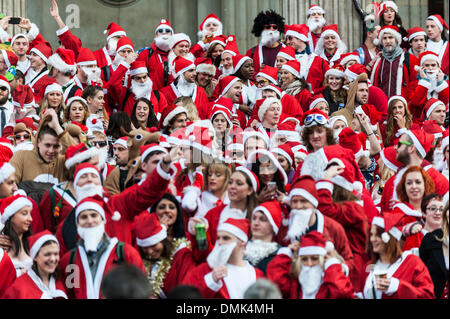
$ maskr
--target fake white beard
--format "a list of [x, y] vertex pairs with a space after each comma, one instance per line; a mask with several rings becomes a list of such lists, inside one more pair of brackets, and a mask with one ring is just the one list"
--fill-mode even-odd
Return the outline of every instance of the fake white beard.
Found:
[[[223, 30], [222, 26], [219, 25], [218, 29], [214, 32], [213, 33], [213, 37], [215, 37], [219, 36], [223, 34]], [[205, 29], [201, 31], [201, 35], [203, 36], [207, 34], [210, 31], [208, 31]]]
[[81, 202], [84, 198], [91, 197], [96, 195], [103, 196], [103, 191], [104, 193], [103, 187], [102, 185], [88, 184], [85, 185], [81, 187], [74, 186], [76, 194], [77, 202]]
[[434, 153], [433, 156], [433, 164], [436, 169], [441, 172], [442, 172], [445, 166], [446, 166], [444, 153], [443, 152], [442, 148], [440, 147], [441, 148], [436, 148]]
[[118, 41], [117, 39], [111, 38], [112, 39], [108, 40], [108, 54], [111, 56], [115, 56], [116, 54], [117, 47]]
[[154, 38], [155, 45], [161, 50], [165, 52], [169, 51], [171, 47], [172, 41], [172, 36], [168, 35], [163, 35]]
[[246, 248], [244, 254], [247, 260], [253, 265], [257, 265], [260, 261], [276, 251], [277, 251], [278, 246], [276, 242], [265, 242], [261, 240], [252, 240], [247, 243]]
[[302, 265], [301, 271], [298, 277], [298, 279], [302, 289], [303, 295], [310, 295], [318, 291], [320, 287], [322, 281], [322, 277], [323, 271], [321, 266], [322, 265], [318, 264], [312, 267]]
[[220, 64], [219, 69], [222, 73], [222, 74], [226, 76], [231, 75], [234, 73], [234, 69], [235, 68], [231, 67], [227, 69], [222, 65], [221, 66]]
[[100, 169], [104, 169], [108, 156], [108, 151], [106, 147], [104, 147], [100, 149], [99, 160], [99, 164]]
[[134, 80], [131, 81], [131, 90], [136, 97], [136, 99], [138, 99], [144, 97], [150, 100], [151, 96], [153, 82], [149, 79], [147, 79], [145, 83], [140, 83]]
[[102, 239], [105, 232], [105, 222], [103, 222], [99, 225], [94, 227], [86, 228], [78, 226], [77, 227], [77, 232], [80, 237], [84, 240], [84, 245], [85, 249], [88, 253], [90, 251], [96, 252], [98, 247]]
[[119, 54], [117, 54], [114, 59], [112, 63], [112, 64], [116, 66], [116, 67], [120, 65], [119, 64], [123, 61], [125, 62], [125, 58], [123, 57]]
[[426, 71], [426, 75], [429, 80], [430, 80], [431, 88], [434, 90], [436, 88], [437, 84], [437, 80], [438, 70], [434, 70], [432, 71]]
[[313, 209], [299, 210], [292, 209], [290, 213], [289, 225], [289, 229], [287, 235], [287, 236], [292, 242], [299, 239], [302, 235], [304, 235], [309, 226], [309, 222], [312, 214], [314, 211]]
[[233, 242], [233, 243], [221, 245], [217, 244], [215, 246], [208, 256], [207, 261], [208, 265], [212, 268], [224, 266], [226, 265], [233, 251], [237, 244], [237, 242]]
[[177, 88], [182, 95], [183, 96], [189, 96], [189, 97], [193, 95], [196, 85], [194, 82], [188, 82], [185, 78], [183, 74], [179, 76], [179, 79], [177, 84]]
[[307, 20], [307, 25], [311, 31], [315, 31], [320, 28], [326, 25], [326, 21], [324, 17], [321, 17], [317, 20], [315, 20], [317, 19], [312, 17]]
[[85, 83], [97, 83], [101, 76], [101, 69], [99, 68], [90, 68], [82, 67], [83, 72], [85, 73], [87, 77], [87, 82]]
[[261, 40], [260, 42], [262, 46], [266, 46], [269, 47], [279, 40], [280, 40], [280, 33], [279, 31], [265, 30], [261, 33]]

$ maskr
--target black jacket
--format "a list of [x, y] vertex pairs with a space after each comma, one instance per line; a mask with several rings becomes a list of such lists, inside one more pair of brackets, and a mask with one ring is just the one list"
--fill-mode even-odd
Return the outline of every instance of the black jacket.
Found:
[[419, 250], [420, 257], [428, 269], [432, 280], [434, 285], [434, 292], [437, 299], [441, 298], [444, 288], [445, 284], [449, 277], [449, 273], [445, 266], [443, 251], [443, 243], [435, 238], [442, 238], [443, 234], [442, 229], [438, 229], [425, 235], [421, 243]]

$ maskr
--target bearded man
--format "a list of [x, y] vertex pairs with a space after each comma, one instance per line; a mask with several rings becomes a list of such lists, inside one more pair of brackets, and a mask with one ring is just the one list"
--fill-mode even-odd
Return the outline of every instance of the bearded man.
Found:
[[113, 60], [116, 55], [117, 51], [116, 52], [118, 42], [122, 36], [126, 36], [125, 30], [119, 25], [114, 22], [110, 23], [104, 33], [108, 32], [107, 40], [107, 44], [103, 48], [93, 52], [97, 60], [97, 66], [100, 68], [111, 65]]
[[322, 32], [322, 28], [326, 25], [325, 13], [324, 9], [317, 5], [312, 5], [309, 9], [307, 13], [307, 23], [306, 23], [310, 30], [308, 35], [309, 43], [309, 47], [312, 53], [315, 51], [316, 45], [321, 36]]

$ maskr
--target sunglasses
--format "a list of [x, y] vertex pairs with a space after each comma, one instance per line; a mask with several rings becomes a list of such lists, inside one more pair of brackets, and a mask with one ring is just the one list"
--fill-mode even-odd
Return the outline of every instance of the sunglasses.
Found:
[[263, 86], [270, 81], [266, 80], [262, 80], [255, 83], [257, 84], [255, 85], [259, 86]]
[[9, 90], [8, 89], [8, 88], [4, 86], [2, 86], [1, 88], [0, 86], [0, 90], [4, 92]]
[[103, 141], [93, 141], [92, 144], [98, 147], [103, 147], [107, 146], [107, 142]]
[[264, 25], [264, 29], [267, 30], [269, 29], [278, 30], [278, 25], [276, 24], [267, 24], [269, 25]]
[[402, 144], [409, 146], [413, 145], [414, 144], [409, 142], [403, 141], [398, 141], [397, 146], [397, 148], [400, 148], [401, 147], [401, 143]]
[[161, 28], [163, 29], [159, 29], [158, 28], [157, 33], [172, 33], [172, 30], [171, 29], [167, 29]]
[[328, 119], [324, 116], [320, 114], [309, 114], [305, 119], [304, 123], [305, 127], [308, 127], [316, 125], [325, 125], [329, 124], [329, 123]]
[[17, 134], [19, 135], [15, 135], [15, 139], [18, 140], [23, 138], [24, 139], [29, 139], [31, 136], [29, 134], [21, 135]]

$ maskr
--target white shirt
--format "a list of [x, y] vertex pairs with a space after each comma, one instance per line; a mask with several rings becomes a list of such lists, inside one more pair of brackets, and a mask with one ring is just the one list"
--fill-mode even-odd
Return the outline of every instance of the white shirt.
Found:
[[256, 281], [256, 272], [253, 266], [252, 266], [245, 260], [246, 264], [243, 268], [235, 265], [227, 264], [226, 266], [228, 275], [224, 279], [230, 298], [231, 299], [243, 299], [245, 291]]
[[442, 48], [444, 44], [444, 42], [441, 38], [441, 40], [437, 42], [431, 41], [433, 40], [428, 40], [427, 43], [427, 50], [430, 51], [431, 51], [439, 55]]

